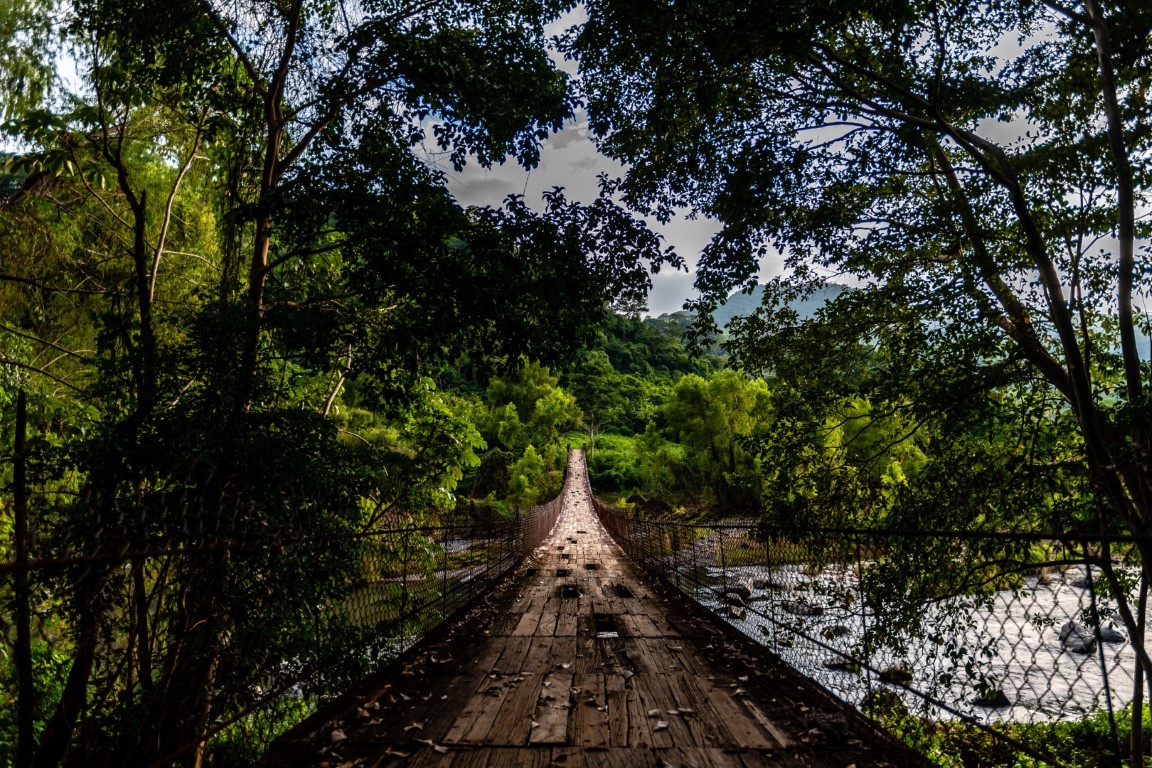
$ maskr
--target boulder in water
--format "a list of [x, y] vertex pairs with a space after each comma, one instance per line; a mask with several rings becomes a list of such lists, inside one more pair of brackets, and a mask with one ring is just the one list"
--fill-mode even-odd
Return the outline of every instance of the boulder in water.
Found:
[[803, 601], [787, 600], [779, 604], [782, 609], [793, 614], [801, 616], [821, 616], [824, 612], [824, 607]]
[[1058, 636], [1065, 650], [1073, 653], [1086, 654], [1092, 653], [1096, 647], [1096, 638], [1090, 629], [1078, 623], [1069, 621], [1061, 627]]
[[741, 600], [739, 604], [743, 605], [747, 601], [751, 599], [752, 595], [751, 589], [746, 584], [738, 584], [725, 587], [721, 593], [725, 600], [731, 597]]
[[830, 670], [841, 671], [856, 673], [860, 673], [861, 665], [852, 659], [840, 658], [825, 659], [822, 663], [823, 667]]
[[751, 587], [756, 590], [778, 590], [789, 589], [787, 584], [773, 579], [763, 578], [753, 579], [751, 583]]
[[825, 627], [821, 630], [821, 634], [825, 639], [832, 640], [850, 634], [851, 630], [845, 626], [840, 624], [836, 624]]
[[1127, 638], [1125, 634], [1111, 627], [1100, 626], [1099, 631], [1099, 639], [1106, 643], [1121, 643], [1126, 642]]
[[881, 671], [878, 676], [880, 681], [901, 686], [906, 686], [912, 682], [913, 677], [911, 669], [907, 664], [901, 663], [897, 663]]
[[978, 695], [972, 702], [976, 705], [991, 708], [997, 708], [1006, 707], [1011, 705], [1010, 701], [1003, 691], [998, 688], [989, 688]]

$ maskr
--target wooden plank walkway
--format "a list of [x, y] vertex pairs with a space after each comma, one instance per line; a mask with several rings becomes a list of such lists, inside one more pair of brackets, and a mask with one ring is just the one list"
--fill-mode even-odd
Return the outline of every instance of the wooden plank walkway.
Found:
[[384, 768], [388, 766], [702, 766], [884, 765], [889, 749], [866, 747], [871, 739], [809, 685], [767, 658], [766, 652], [673, 595], [666, 595], [643, 579], [596, 519], [585, 481], [583, 455], [573, 452], [564, 507], [550, 537], [504, 591], [410, 653], [391, 674], [374, 679], [273, 746], [263, 764]]

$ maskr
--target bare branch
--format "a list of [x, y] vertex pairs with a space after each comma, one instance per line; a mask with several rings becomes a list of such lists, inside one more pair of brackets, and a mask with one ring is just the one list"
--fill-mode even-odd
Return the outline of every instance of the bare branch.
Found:
[[59, 377], [41, 368], [0, 356], [0, 365], [5, 365], [32, 372], [46, 377], [78, 393], [83, 393], [82, 389]]
[[180, 169], [167, 198], [164, 216], [161, 224], [161, 228], [154, 254], [150, 271], [149, 292], [149, 298], [154, 300], [159, 267], [171, 222], [174, 203], [179, 187], [197, 154], [202, 134], [203, 120], [197, 126], [192, 148]]
[[4, 324], [0, 324], [0, 329], [11, 334], [57, 350], [86, 363], [92, 363], [92, 359], [74, 351], [68, 349], [58, 344], [18, 330]]

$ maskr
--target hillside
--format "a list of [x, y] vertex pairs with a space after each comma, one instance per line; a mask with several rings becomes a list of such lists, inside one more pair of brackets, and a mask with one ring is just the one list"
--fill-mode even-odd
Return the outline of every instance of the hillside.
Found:
[[[763, 296], [763, 286], [758, 284], [752, 293], [737, 292], [730, 295], [726, 303], [719, 308], [714, 314], [717, 324], [724, 329], [733, 317], [751, 314], [761, 303]], [[848, 286], [833, 284], [821, 288], [806, 299], [794, 303], [793, 307], [802, 319], [808, 319], [822, 306], [842, 293]], [[685, 325], [690, 322], [691, 314], [683, 311], [661, 315], [656, 319], [678, 322]]]

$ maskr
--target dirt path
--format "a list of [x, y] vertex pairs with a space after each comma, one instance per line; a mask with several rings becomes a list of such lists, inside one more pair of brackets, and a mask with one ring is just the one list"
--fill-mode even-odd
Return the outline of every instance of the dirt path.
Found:
[[282, 740], [265, 756], [265, 765], [389, 766], [704, 766], [883, 765], [889, 749], [866, 746], [872, 739], [809, 684], [771, 659], [766, 651], [713, 620], [703, 610], [646, 582], [598, 522], [589, 497], [582, 455], [576, 452], [571, 460], [564, 507], [550, 536], [511, 581], [464, 617], [417, 647], [396, 665]]

